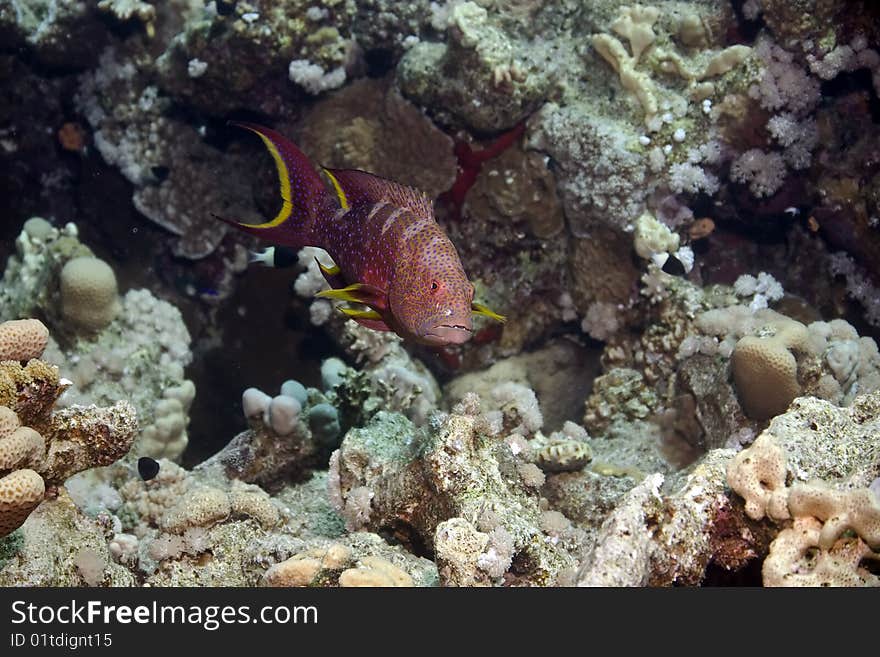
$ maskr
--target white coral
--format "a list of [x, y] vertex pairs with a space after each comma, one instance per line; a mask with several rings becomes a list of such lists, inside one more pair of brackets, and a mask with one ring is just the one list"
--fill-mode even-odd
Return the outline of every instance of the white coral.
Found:
[[771, 196], [780, 188], [784, 180], [786, 169], [784, 159], [780, 154], [773, 152], [765, 152], [759, 149], [750, 149], [741, 155], [731, 164], [730, 177], [736, 182], [747, 183], [752, 194], [757, 197]]

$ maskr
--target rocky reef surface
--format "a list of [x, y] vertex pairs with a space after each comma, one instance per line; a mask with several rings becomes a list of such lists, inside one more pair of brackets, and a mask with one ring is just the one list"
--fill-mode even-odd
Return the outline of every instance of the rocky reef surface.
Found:
[[[7, 202], [0, 237], [0, 585], [170, 586], [878, 586], [880, 580], [880, 21], [872, 3], [697, 0], [656, 3], [463, 0], [287, 0], [58, 3], [13, 0], [0, 8], [0, 72], [11, 101], [0, 107], [0, 187]], [[258, 121], [287, 134], [321, 165], [366, 170], [425, 191], [482, 302], [508, 317], [503, 325], [477, 316], [470, 341], [436, 350], [357, 325], [316, 294], [326, 288], [320, 248], [302, 248], [288, 270], [247, 266], [258, 242], [212, 219], [212, 213], [258, 222], [279, 204], [272, 159], [229, 121]]]

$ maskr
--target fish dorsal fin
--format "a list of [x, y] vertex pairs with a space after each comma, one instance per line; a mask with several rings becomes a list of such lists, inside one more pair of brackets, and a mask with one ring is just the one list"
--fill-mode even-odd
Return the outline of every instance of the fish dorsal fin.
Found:
[[341, 206], [346, 209], [361, 204], [370, 204], [386, 201], [396, 206], [408, 209], [419, 217], [433, 217], [433, 207], [431, 199], [419, 190], [357, 169], [335, 169], [323, 168], [333, 185]]

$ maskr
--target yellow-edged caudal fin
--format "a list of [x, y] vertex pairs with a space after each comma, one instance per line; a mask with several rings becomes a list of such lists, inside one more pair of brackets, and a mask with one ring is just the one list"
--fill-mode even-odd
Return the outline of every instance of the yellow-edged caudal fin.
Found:
[[340, 205], [342, 209], [349, 209], [350, 204], [346, 195], [336, 176], [328, 169], [322, 167], [324, 172], [330, 180], [337, 195]]
[[278, 214], [270, 221], [260, 224], [247, 226], [250, 228], [257, 229], [266, 229], [278, 226], [285, 222], [290, 217], [292, 210], [290, 176], [286, 165], [276, 145], [265, 135], [258, 130], [248, 125], [239, 124], [258, 135], [261, 139], [269, 151], [275, 163], [279, 179], [280, 193], [283, 201], [282, 206]]
[[343, 307], [339, 309], [349, 318], [357, 320], [381, 320], [382, 318], [378, 312], [374, 310], [360, 310]]
[[472, 310], [474, 314], [481, 315], [502, 323], [506, 322], [506, 317], [499, 314], [493, 311], [486, 306], [477, 302], [472, 302]]

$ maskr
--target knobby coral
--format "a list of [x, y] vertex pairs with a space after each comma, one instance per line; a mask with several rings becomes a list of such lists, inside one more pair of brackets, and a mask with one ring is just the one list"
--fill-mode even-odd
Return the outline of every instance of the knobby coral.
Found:
[[[0, 475], [4, 475], [0, 481], [0, 536], [5, 536], [19, 527], [42, 500], [47, 486], [58, 486], [75, 473], [94, 467], [108, 465], [126, 454], [138, 431], [135, 412], [129, 402], [121, 401], [109, 408], [75, 406], [55, 412], [51, 409], [55, 401], [70, 383], [59, 378], [57, 369], [38, 359], [48, 337], [48, 330], [37, 319], [1, 323], [3, 360], [0, 364]], [[27, 366], [20, 365], [22, 360], [28, 360]]]

